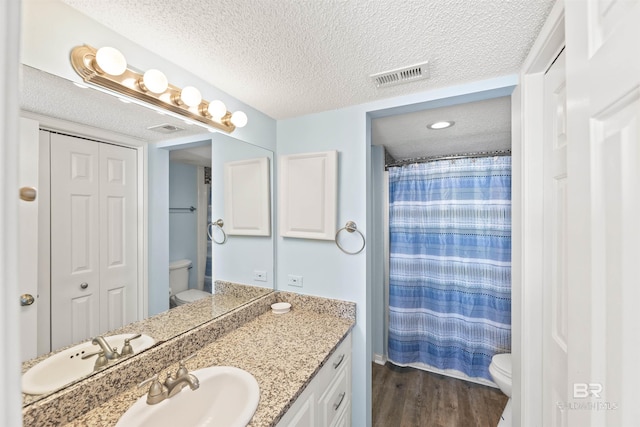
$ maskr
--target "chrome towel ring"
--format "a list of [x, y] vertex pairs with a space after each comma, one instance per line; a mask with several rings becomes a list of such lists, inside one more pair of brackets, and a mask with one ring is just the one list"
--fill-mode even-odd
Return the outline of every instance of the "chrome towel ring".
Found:
[[[343, 228], [340, 229], [336, 232], [335, 239], [336, 244], [340, 250], [347, 254], [351, 255], [360, 253], [365, 247], [366, 241], [364, 235], [357, 228], [356, 223], [352, 221], [348, 221]], [[345, 230], [349, 233], [357, 232], [362, 239], [362, 245], [359, 250], [352, 252], [346, 251], [340, 244], [338, 239], [339, 233], [344, 230]]]
[[[224, 222], [221, 218], [215, 221], [216, 222], [209, 223], [207, 231], [208, 235], [211, 240], [217, 244], [224, 244], [227, 240], [227, 236], [223, 228], [224, 224]], [[214, 226], [218, 228], [219, 228], [223, 235], [223, 240], [219, 242], [215, 240], [212, 229]]]

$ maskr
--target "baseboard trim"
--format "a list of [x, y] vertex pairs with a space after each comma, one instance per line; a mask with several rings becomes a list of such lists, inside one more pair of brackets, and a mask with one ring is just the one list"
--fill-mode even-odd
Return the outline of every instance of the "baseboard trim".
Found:
[[385, 356], [383, 355], [378, 354], [374, 354], [374, 362], [377, 364], [381, 365], [385, 365], [385, 364], [387, 360]]

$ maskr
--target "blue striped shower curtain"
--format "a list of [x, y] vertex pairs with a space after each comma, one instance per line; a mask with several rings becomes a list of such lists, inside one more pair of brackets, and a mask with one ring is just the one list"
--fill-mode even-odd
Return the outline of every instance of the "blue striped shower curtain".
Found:
[[459, 159], [408, 165], [389, 169], [390, 282], [389, 293], [389, 360], [400, 365], [423, 364], [438, 370], [455, 370], [469, 377], [491, 380], [488, 367], [494, 354], [510, 352], [511, 317], [511, 156]]

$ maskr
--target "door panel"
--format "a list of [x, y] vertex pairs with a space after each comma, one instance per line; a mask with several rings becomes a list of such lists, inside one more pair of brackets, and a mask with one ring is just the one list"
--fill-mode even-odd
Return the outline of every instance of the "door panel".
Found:
[[568, 385], [574, 389], [570, 401], [589, 409], [568, 411], [570, 425], [591, 426], [636, 425], [640, 415], [640, 406], [635, 402], [636, 386], [640, 381], [640, 371], [635, 360], [640, 349], [640, 311], [637, 307], [640, 295], [637, 277], [638, 255], [640, 251], [640, 227], [637, 220], [640, 206], [640, 54], [636, 45], [640, 37], [640, 0], [590, 0], [566, 2], [567, 68], [571, 83], [568, 87], [569, 122], [568, 132], [575, 144], [568, 147], [568, 168], [570, 180], [569, 211], [572, 220], [569, 224], [569, 287], [571, 302], [569, 309], [569, 372]]
[[55, 349], [120, 327], [137, 320], [137, 262], [138, 217], [137, 178], [137, 153], [133, 149], [57, 134], [51, 134], [51, 196], [52, 322], [52, 345]]
[[137, 281], [138, 277], [137, 264], [137, 215], [137, 155], [135, 150], [108, 144], [99, 144], [100, 148], [100, 242], [101, 304], [100, 319], [102, 332], [111, 330], [137, 320]]
[[107, 321], [106, 330], [112, 330], [123, 326], [126, 322], [127, 317], [126, 312], [127, 293], [125, 287], [120, 287], [116, 288], [113, 288], [107, 291], [106, 307], [107, 315]]
[[86, 340], [88, 338], [94, 336], [97, 329], [97, 319], [95, 315], [95, 306], [99, 303], [96, 293], [85, 293], [87, 294], [74, 298], [72, 298], [70, 302], [71, 327], [70, 334], [70, 342], [75, 343]]
[[545, 426], [567, 426], [567, 418], [562, 403], [567, 402], [567, 340], [568, 283], [566, 266], [567, 254], [567, 225], [568, 221], [567, 200], [567, 147], [569, 143], [566, 132], [566, 78], [565, 53], [562, 52], [547, 72], [544, 79], [544, 123], [545, 135], [543, 143], [544, 217], [544, 252], [543, 331], [543, 419]]
[[[632, 96], [617, 103], [602, 114], [595, 115], [591, 120], [591, 149], [593, 161], [592, 180], [594, 184], [592, 196], [596, 206], [592, 220], [592, 250], [595, 269], [593, 279], [593, 318], [598, 327], [594, 329], [594, 340], [604, 345], [593, 347], [593, 359], [604, 363], [593, 365], [593, 376], [599, 379], [595, 382], [603, 385], [603, 401], [623, 405], [628, 413], [634, 405], [635, 386], [640, 379], [636, 362], [637, 342], [640, 318], [636, 304], [640, 297], [636, 268], [640, 252], [638, 218], [640, 210], [640, 128], [640, 94], [637, 88]], [[617, 416], [616, 411], [607, 411], [606, 425], [630, 425], [631, 420]]]
[[51, 133], [51, 322], [52, 348], [57, 348], [90, 338], [99, 332], [98, 320], [93, 318], [99, 313], [99, 255], [98, 251], [99, 203], [98, 146], [95, 142]]

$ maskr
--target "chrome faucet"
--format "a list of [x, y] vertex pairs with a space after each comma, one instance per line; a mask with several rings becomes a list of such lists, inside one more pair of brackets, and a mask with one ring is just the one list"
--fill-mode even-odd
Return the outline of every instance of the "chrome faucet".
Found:
[[92, 339], [92, 344], [100, 346], [107, 360], [114, 360], [120, 358], [120, 354], [117, 352], [117, 348], [111, 348], [103, 336], [98, 336]]
[[156, 404], [179, 393], [186, 385], [190, 386], [191, 390], [195, 390], [199, 388], [199, 381], [197, 377], [192, 374], [190, 374], [184, 365], [186, 361], [194, 357], [195, 354], [192, 355], [180, 361], [178, 369], [176, 373], [176, 379], [170, 373], [163, 384], [158, 379], [158, 374], [142, 382], [139, 386], [139, 388], [149, 383], [151, 383], [147, 396], [147, 403], [151, 405]]

